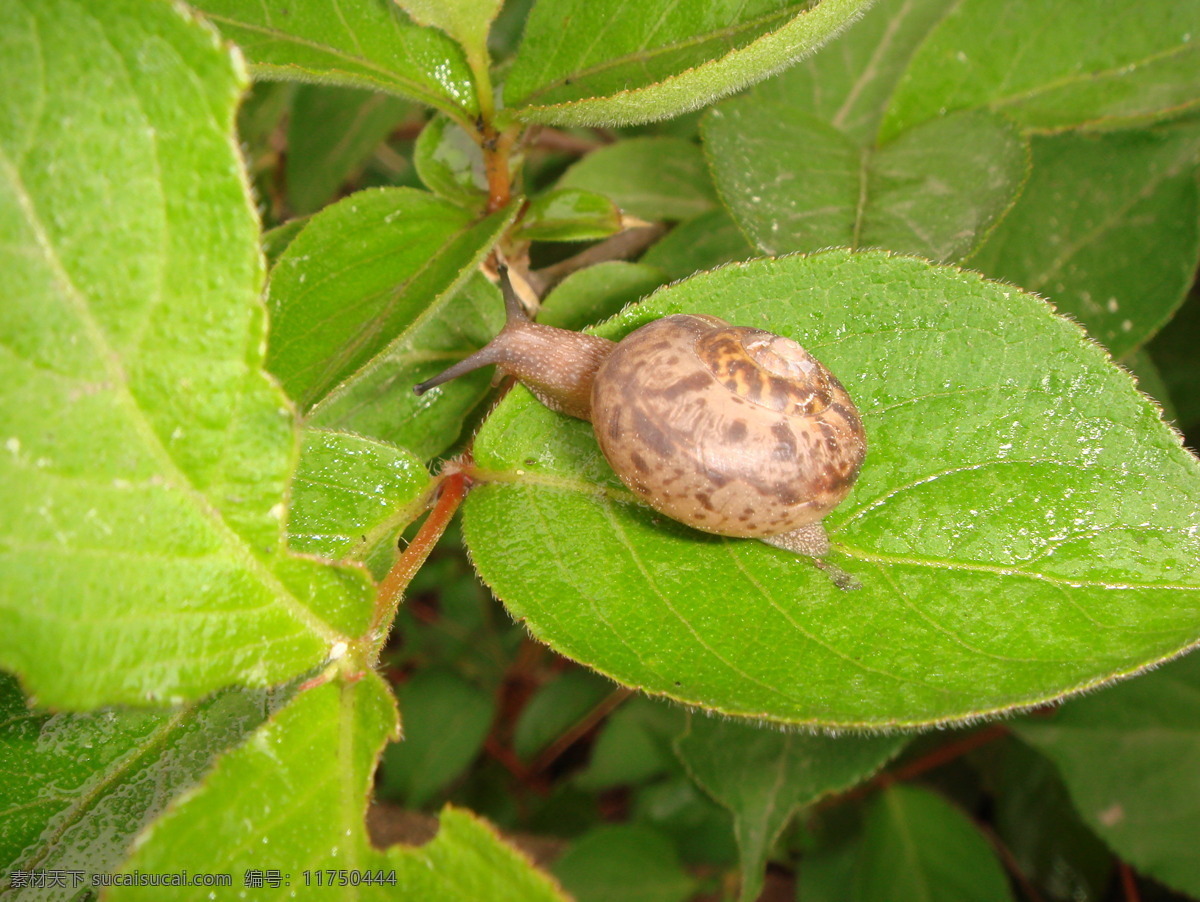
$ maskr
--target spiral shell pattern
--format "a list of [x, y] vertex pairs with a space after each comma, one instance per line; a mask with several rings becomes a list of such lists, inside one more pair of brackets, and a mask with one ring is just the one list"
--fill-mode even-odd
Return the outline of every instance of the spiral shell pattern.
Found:
[[627, 336], [599, 368], [592, 390], [592, 422], [603, 453], [628, 487], [659, 512], [701, 530], [731, 536], [761, 537], [778, 535], [818, 522], [846, 496], [858, 475], [867, 448], [857, 408], [837, 379], [795, 341], [761, 330], [737, 327], [712, 316], [674, 315], [652, 322]]

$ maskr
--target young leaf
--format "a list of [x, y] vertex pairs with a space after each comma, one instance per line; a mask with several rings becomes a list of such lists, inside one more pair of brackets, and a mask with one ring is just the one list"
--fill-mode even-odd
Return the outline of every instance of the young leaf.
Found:
[[487, 41], [489, 26], [498, 13], [503, 0], [396, 0], [418, 23], [441, 29], [463, 46], [469, 58], [479, 65], [486, 66], [488, 62]]
[[828, 246], [875, 247], [918, 254], [937, 261], [957, 260], [974, 248], [1016, 198], [1026, 175], [1028, 149], [1015, 127], [999, 116], [979, 111], [946, 116], [910, 130], [884, 146], [861, 145], [832, 125], [752, 92], [714, 108], [704, 120], [705, 143], [720, 194], [737, 222], [759, 249], [768, 254], [817, 250]]
[[[296, 893], [311, 894], [330, 891], [317, 883], [328, 869], [348, 869], [371, 874], [372, 881], [395, 874], [395, 885], [366, 884], [341, 891], [347, 899], [406, 898], [477, 902], [481, 898], [522, 902], [563, 902], [553, 884], [468, 814], [446, 809], [438, 838], [422, 848], [395, 846], [384, 852], [374, 848], [367, 838], [364, 818], [374, 765], [387, 737], [396, 733], [398, 724], [394, 700], [377, 674], [370, 672], [354, 683], [333, 682], [302, 692], [239, 748], [223, 756], [205, 780], [142, 835], [124, 871], [233, 874], [235, 887], [246, 888], [252, 871], [280, 870]], [[194, 898], [193, 888], [157, 888], [157, 899]], [[114, 901], [142, 898], [135, 890], [119, 887], [111, 894]]]
[[821, 0], [817, 3], [780, 0], [712, 4], [703, 0], [680, 0], [666, 14], [655, 4], [631, 5], [620, 0], [540, 0], [531, 13], [518, 54], [507, 78], [505, 104], [523, 121], [571, 125], [630, 124], [667, 118], [698, 108], [783, 69], [832, 38], [866, 7], [864, 0]]
[[1014, 725], [1018, 735], [1055, 763], [1082, 818], [1108, 845], [1138, 870], [1189, 895], [1200, 895], [1200, 864], [1195, 857], [1195, 837], [1200, 829], [1200, 774], [1194, 764], [1200, 754], [1200, 656], [1193, 654], [1152, 674], [1066, 705], [1048, 718], [1027, 718]]
[[457, 294], [443, 294], [418, 317], [375, 360], [319, 403], [310, 414], [311, 424], [352, 431], [389, 441], [426, 460], [437, 456], [457, 440], [468, 417], [488, 393], [491, 373], [481, 371], [432, 390], [418, 398], [411, 388], [481, 347], [497, 334], [503, 324], [503, 305], [499, 290], [480, 273], [475, 273]]
[[422, 807], [469, 766], [482, 747], [495, 714], [495, 698], [449, 669], [423, 669], [398, 688], [397, 695], [404, 714], [402, 739], [387, 746], [384, 752], [381, 793], [409, 807]]
[[465, 282], [511, 218], [511, 211], [501, 211], [477, 223], [468, 212], [424, 192], [402, 188], [367, 190], [350, 196], [317, 214], [287, 248], [273, 270], [267, 296], [272, 319], [267, 365], [301, 407], [307, 410], [385, 351], [399, 338], [438, 309], [439, 301], [451, 296]]
[[682, 902], [691, 898], [696, 889], [696, 880], [683, 871], [672, 843], [659, 832], [642, 825], [605, 825], [594, 829], [574, 843], [554, 865], [554, 874], [578, 902]]
[[841, 791], [870, 776], [901, 750], [908, 740], [904, 734], [832, 737], [812, 734], [784, 733], [774, 729], [691, 716], [688, 729], [675, 742], [675, 750], [694, 780], [733, 814], [741, 861], [741, 887], [739, 898], [745, 902], [756, 900], [762, 888], [767, 857], [771, 847], [797, 810], [830, 793]]
[[[89, 885], [93, 874], [116, 872], [136, 835], [161, 812], [172, 798], [198, 780], [219, 752], [236, 745], [269, 715], [274, 700], [270, 691], [231, 689], [176, 710], [109, 709], [83, 714], [40, 714], [29, 710], [14, 678], [0, 676], [0, 871], [79, 871]], [[77, 898], [78, 890], [70, 876], [58, 895], [53, 887], [27, 888], [23, 894], [0, 878], [0, 892], [9, 889], [15, 899]]]
[[[231, 134], [244, 77], [211, 29], [175, 5], [118, 0], [84, 11], [70, 0], [6, 5], [0, 29], [11, 36], [4, 72], [9, 84], [33, 86], [0, 95], [0, 267], [6, 275], [6, 299], [0, 307], [0, 432], [8, 452], [1, 456], [0, 555], [0, 665], [18, 672], [42, 704], [74, 708], [198, 697], [236, 681], [259, 686], [280, 682], [325, 660], [331, 649], [366, 629], [372, 591], [366, 573], [293, 556], [284, 547], [281, 524], [295, 443], [291, 408], [261, 367], [265, 324], [258, 228]], [[39, 128], [45, 115], [71, 128]]]
[[392, 93], [432, 106], [468, 122], [479, 110], [470, 73], [462, 49], [447, 36], [435, 30], [417, 26], [391, 0], [339, 0], [335, 10], [324, 0], [197, 0], [193, 4], [245, 53], [255, 75], [261, 78], [323, 82]]
[[1200, 84], [1195, 75], [1200, 62], [1200, 5], [1172, 0], [1129, 0], [1107, 4], [1102, 10], [1080, 3], [1018, 0], [1004, 4], [1001, 16], [992, 0], [965, 0], [954, 5], [924, 41], [898, 85], [880, 130], [880, 140], [885, 142], [920, 123], [955, 110], [988, 109], [1004, 112], [1022, 125], [1035, 130], [1058, 130], [1094, 122], [1121, 124], [1122, 119], [1137, 121], [1200, 103]]
[[884, 790], [868, 813], [863, 835], [855, 845], [849, 885], [840, 882], [834, 895], [827, 895], [818, 884], [825, 861], [806, 862], [800, 871], [799, 895], [806, 899], [845, 902], [887, 902], [898, 899], [919, 899], [925, 902], [1012, 902], [1013, 897], [1004, 872], [990, 845], [963, 814], [934, 793], [915, 787], [900, 785]]
[[421, 512], [431, 479], [420, 461], [402, 449], [358, 435], [311, 428], [304, 433], [300, 462], [292, 485], [292, 502], [287, 525], [288, 544], [297, 551], [334, 560], [363, 560], [375, 545], [393, 538]]
[[751, 540], [725, 539], [691, 530], [639, 507], [602, 458], [588, 424], [552, 414], [522, 390], [510, 394], [484, 425], [474, 445], [478, 484], [465, 504], [464, 534], [481, 575], [515, 615], [552, 647], [628, 685], [727, 713], [786, 722], [889, 725], [950, 721], [1032, 704], [1145, 668], [1197, 642], [1194, 600], [1200, 585], [1200, 464], [1102, 351], [1035, 297], [958, 270], [880, 253], [831, 252], [730, 266], [660, 290], [598, 331], [611, 339], [666, 313], [702, 313], [772, 329], [805, 345], [844, 382], [863, 416], [869, 454], [850, 497], [825, 520], [835, 547], [828, 560], [862, 585], [848, 592], [810, 562]]
[[586, 189], [609, 197], [626, 213], [648, 221], [690, 219], [716, 206], [716, 196], [700, 149], [694, 142], [672, 137], [641, 137], [621, 141], [593, 151], [569, 168], [558, 183], [558, 187]]
[[434, 116], [422, 130], [415, 144], [413, 162], [421, 181], [434, 193], [466, 209], [482, 213], [487, 203], [487, 179], [481, 147], [470, 136], [446, 116]]
[[992, 276], [1041, 294], [1078, 320], [1117, 357], [1140, 345], [1169, 319], [1191, 286], [1200, 256], [1200, 202], [1196, 163], [1200, 158], [1200, 120], [1193, 119], [1157, 129], [1088, 135], [1075, 133], [1035, 138], [1032, 174], [1019, 201], [984, 245], [970, 259], [970, 265]]
[[288, 195], [293, 211], [299, 215], [312, 213], [324, 206], [344, 183], [356, 174], [395, 127], [411, 115], [415, 108], [408, 102], [387, 94], [366, 92], [329, 85], [302, 85], [297, 88], [292, 105], [288, 129], [288, 152], [286, 158], [286, 180]]
[[520, 221], [517, 233], [520, 238], [531, 241], [582, 241], [608, 237], [621, 229], [621, 212], [610, 199], [597, 193], [578, 189], [561, 189], [548, 192], [531, 200]]

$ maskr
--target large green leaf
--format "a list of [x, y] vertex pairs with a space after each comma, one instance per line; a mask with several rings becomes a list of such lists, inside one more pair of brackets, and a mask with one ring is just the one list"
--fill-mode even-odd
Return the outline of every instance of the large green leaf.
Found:
[[267, 364], [295, 400], [307, 410], [372, 361], [413, 326], [436, 315], [441, 303], [454, 294], [480, 262], [512, 215], [504, 210], [476, 223], [469, 212], [425, 192], [406, 188], [361, 191], [318, 213], [289, 245], [272, 271], [268, 295], [272, 323]]
[[[198, 780], [219, 752], [237, 744], [269, 715], [274, 700], [270, 691], [229, 690], [176, 710], [107, 709], [83, 714], [43, 714], [29, 711], [14, 679], [0, 675], [0, 845], [0, 871], [78, 871], [89, 885], [92, 874], [116, 872], [138, 832], [164, 809], [172, 797]], [[13, 890], [4, 898], [46, 900], [79, 898], [72, 876], [60, 887], [28, 887], [22, 892], [0, 879], [0, 891]]]
[[314, 212], [330, 201], [345, 181], [355, 175], [396, 126], [417, 110], [410, 103], [387, 94], [374, 93], [328, 85], [302, 85], [297, 88], [291, 107], [288, 128], [288, 150], [286, 158], [286, 185], [293, 212], [299, 216]]
[[364, 560], [375, 546], [385, 540], [394, 541], [397, 534], [421, 513], [432, 481], [420, 461], [407, 451], [357, 435], [316, 429], [305, 432], [300, 461], [293, 484], [287, 531], [289, 544], [294, 550], [335, 560]]
[[678, 0], [667, 9], [655, 4], [631, 5], [620, 0], [541, 0], [531, 12], [516, 60], [507, 76], [505, 102], [524, 121], [566, 124], [628, 124], [670, 117], [702, 106], [779, 71], [830, 39], [868, 5], [864, 0], [753, 0], [749, 2]]
[[322, 0], [196, 0], [192, 5], [201, 11], [243, 50], [258, 78], [325, 82], [394, 93], [432, 106], [468, 121], [479, 112], [469, 69], [461, 47], [443, 33], [415, 25], [392, 0], [339, 0], [335, 7]]
[[1054, 761], [1084, 821], [1124, 859], [1142, 872], [1191, 895], [1200, 894], [1200, 865], [1195, 854], [1195, 838], [1200, 827], [1200, 666], [1200, 656], [1193, 654], [1152, 674], [1068, 704], [1049, 717], [1027, 718], [1015, 724], [1018, 735]]
[[923, 43], [899, 83], [881, 127], [881, 140], [887, 140], [920, 123], [955, 110], [985, 108], [1002, 111], [1030, 129], [1055, 130], [1093, 122], [1121, 123], [1200, 103], [1200, 46], [1194, 38], [1200, 31], [1200, 5], [1172, 0], [1121, 0], [1098, 7], [1073, 0], [1011, 0], [1000, 5], [992, 0], [964, 0], [952, 6]]
[[[257, 898], [273, 898], [338, 893], [342, 899], [431, 899], [472, 902], [482, 899], [563, 902], [552, 883], [467, 813], [446, 809], [438, 838], [422, 848], [394, 847], [382, 852], [369, 844], [364, 819], [374, 765], [386, 739], [398, 728], [395, 702], [380, 678], [371, 671], [356, 682], [332, 682], [301, 693], [239, 748], [223, 757], [201, 785], [176, 804], [142, 836], [124, 871], [231, 874], [240, 889], [247, 871], [277, 868], [287, 879], [287, 886], [251, 890]], [[396, 875], [395, 885], [317, 886], [327, 868]], [[210, 890], [198, 887], [156, 888], [156, 899], [204, 899]], [[135, 889], [120, 888], [111, 894], [114, 900], [143, 898]]]
[[0, 316], [0, 431], [8, 451], [0, 459], [0, 619], [0, 665], [17, 671], [43, 704], [65, 707], [196, 697], [235, 681], [268, 686], [309, 668], [366, 627], [371, 593], [366, 573], [289, 555], [280, 525], [296, 441], [289, 403], [261, 369], [265, 322], [257, 225], [231, 134], [244, 76], [212, 30], [175, 5], [118, 0], [98, 6], [55, 0], [5, 4], [0, 10], [0, 32], [9, 36], [0, 101], [0, 268], [5, 274]]
[[835, 549], [828, 560], [863, 585], [849, 592], [809, 562], [751, 540], [722, 539], [690, 530], [637, 506], [602, 458], [588, 426], [541, 409], [524, 390], [512, 393], [489, 418], [474, 444], [479, 485], [466, 500], [464, 533], [480, 573], [516, 616], [553, 648], [625, 683], [723, 712], [791, 722], [884, 725], [954, 720], [1039, 702], [1144, 668], [1197, 642], [1196, 593], [1200, 586], [1200, 465], [1101, 350], [1036, 298], [955, 269], [877, 253], [835, 252], [734, 265], [662, 289], [599, 331], [611, 338], [666, 313], [712, 313], [739, 324], [766, 326], [807, 346], [842, 380], [860, 407], [867, 434], [867, 461], [853, 493], [826, 520]]
[[909, 741], [903, 734], [833, 737], [814, 734], [784, 733], [775, 729], [691, 716], [688, 730], [675, 741], [675, 748], [692, 778], [732, 813], [741, 856], [741, 887], [739, 898], [745, 902], [757, 899], [762, 888], [767, 857], [775, 840], [799, 808], [811, 804], [824, 795], [843, 790], [876, 772]]
[[313, 424], [352, 431], [393, 442], [425, 460], [437, 456], [453, 443], [463, 430], [464, 423], [488, 392], [490, 373], [479, 372], [436, 388], [417, 398], [412, 387], [486, 344], [503, 326], [503, 306], [499, 290], [480, 273], [476, 273], [458, 293], [444, 293], [405, 327], [389, 347], [359, 373], [320, 402], [309, 416]]
[[795, 110], [793, 104], [751, 94], [724, 103], [705, 117], [704, 138], [717, 185], [725, 203], [750, 239], [766, 254], [817, 250], [828, 246], [877, 247], [918, 254], [939, 261], [959, 259], [974, 247], [1014, 201], [1027, 173], [1027, 147], [1016, 129], [1001, 116], [975, 111], [943, 117], [911, 130], [884, 146], [861, 145], [832, 125]]
[[1200, 254], [1200, 193], [1197, 186], [1197, 163], [1200, 159], [1200, 119], [1155, 129], [1090, 135], [1074, 133], [1035, 138], [1032, 174], [1021, 198], [982, 248], [970, 258], [970, 265], [996, 278], [1004, 279], [1048, 297], [1058, 308], [1078, 319], [1118, 357], [1141, 344], [1171, 317], [1191, 286]]

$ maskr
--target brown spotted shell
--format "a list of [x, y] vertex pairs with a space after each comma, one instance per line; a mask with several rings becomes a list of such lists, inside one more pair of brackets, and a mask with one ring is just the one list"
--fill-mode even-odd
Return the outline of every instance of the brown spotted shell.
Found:
[[659, 512], [701, 530], [731, 536], [770, 537], [816, 523], [845, 498], [857, 476], [866, 451], [863, 428], [856, 408], [839, 381], [795, 341], [761, 330], [735, 327], [712, 316], [674, 315], [652, 322], [628, 335], [601, 364], [592, 389], [592, 422], [603, 453], [628, 487]]

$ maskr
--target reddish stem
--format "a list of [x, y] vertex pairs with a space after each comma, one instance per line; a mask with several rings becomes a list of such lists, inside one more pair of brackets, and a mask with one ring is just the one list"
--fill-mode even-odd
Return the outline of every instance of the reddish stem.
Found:
[[1132, 869], [1123, 861], [1118, 861], [1117, 865], [1123, 892], [1125, 902], [1140, 902], [1140, 897]]
[[412, 579], [424, 563], [441, 536], [466, 494], [468, 481], [464, 471], [456, 470], [443, 477], [435, 505], [412, 541], [399, 556], [380, 585], [376, 599], [374, 615], [368, 636], [377, 654], [385, 639], [402, 597]]

